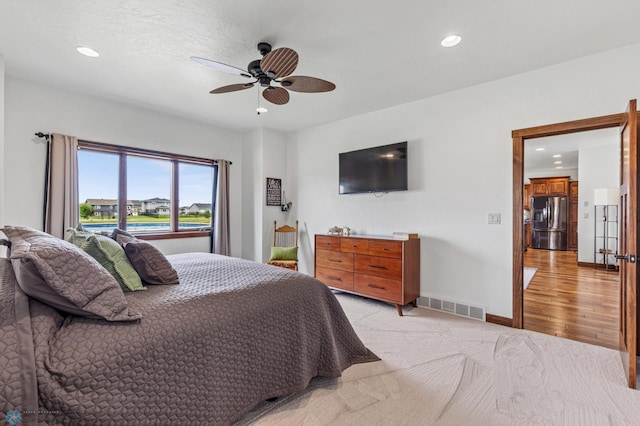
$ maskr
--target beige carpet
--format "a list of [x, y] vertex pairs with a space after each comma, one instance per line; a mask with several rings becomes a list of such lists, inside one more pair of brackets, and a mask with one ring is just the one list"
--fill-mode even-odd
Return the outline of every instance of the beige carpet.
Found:
[[640, 392], [627, 388], [618, 352], [612, 350], [528, 331], [517, 330], [420, 308], [405, 308], [405, 317], [399, 317], [393, 306], [346, 294], [337, 294], [338, 298], [362, 340], [382, 361], [351, 366], [340, 379], [315, 379], [304, 392], [260, 404], [237, 424], [276, 425], [614, 425], [640, 425]]

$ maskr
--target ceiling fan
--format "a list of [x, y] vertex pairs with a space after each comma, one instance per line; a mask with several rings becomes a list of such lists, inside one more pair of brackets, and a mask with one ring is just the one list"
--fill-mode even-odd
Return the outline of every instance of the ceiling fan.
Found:
[[[257, 44], [258, 52], [264, 57], [248, 63], [247, 70], [238, 68], [215, 61], [199, 57], [190, 57], [193, 61], [218, 70], [248, 78], [256, 79], [248, 83], [223, 86], [210, 91], [211, 94], [219, 94], [243, 90], [251, 88], [257, 83], [264, 88], [262, 94], [265, 99], [273, 104], [280, 105], [288, 103], [290, 96], [288, 90], [297, 92], [312, 93], [327, 92], [335, 89], [335, 84], [318, 78], [305, 76], [289, 76], [297, 68], [298, 60], [298, 54], [292, 49], [284, 47], [273, 50], [269, 43], [263, 42]], [[280, 86], [271, 85], [274, 83]]]

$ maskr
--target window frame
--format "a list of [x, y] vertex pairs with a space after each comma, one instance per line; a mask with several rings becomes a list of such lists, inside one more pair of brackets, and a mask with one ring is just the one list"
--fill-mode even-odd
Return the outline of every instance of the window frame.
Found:
[[211, 236], [215, 225], [214, 220], [215, 200], [212, 200], [211, 231], [193, 231], [179, 228], [179, 164], [184, 163], [211, 166], [213, 170], [213, 192], [217, 191], [217, 161], [210, 159], [192, 156], [124, 146], [84, 140], [78, 140], [78, 149], [97, 152], [109, 153], [118, 155], [119, 160], [118, 177], [118, 228], [126, 230], [127, 212], [127, 156], [132, 156], [171, 161], [171, 192], [170, 231], [136, 234], [136, 238], [144, 240], [154, 240], [184, 238], [205, 237]]

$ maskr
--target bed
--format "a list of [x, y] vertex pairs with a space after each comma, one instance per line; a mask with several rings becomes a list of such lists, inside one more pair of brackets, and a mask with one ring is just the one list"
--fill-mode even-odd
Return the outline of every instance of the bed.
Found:
[[67, 314], [25, 295], [18, 284], [11, 261], [0, 258], [0, 342], [4, 347], [0, 356], [0, 411], [21, 415], [24, 423], [69, 424], [230, 424], [264, 400], [303, 390], [314, 376], [337, 377], [351, 364], [378, 360], [358, 338], [333, 294], [319, 281], [297, 272], [230, 257], [201, 253], [166, 256], [180, 278], [179, 285], [148, 285], [146, 290], [124, 294], [132, 321], [109, 321]]

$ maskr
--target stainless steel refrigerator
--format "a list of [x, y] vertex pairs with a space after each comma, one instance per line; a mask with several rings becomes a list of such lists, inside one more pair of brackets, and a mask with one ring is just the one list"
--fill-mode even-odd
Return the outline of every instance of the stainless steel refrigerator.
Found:
[[555, 250], [567, 250], [567, 197], [532, 197], [532, 213], [531, 217], [532, 229], [532, 248]]

